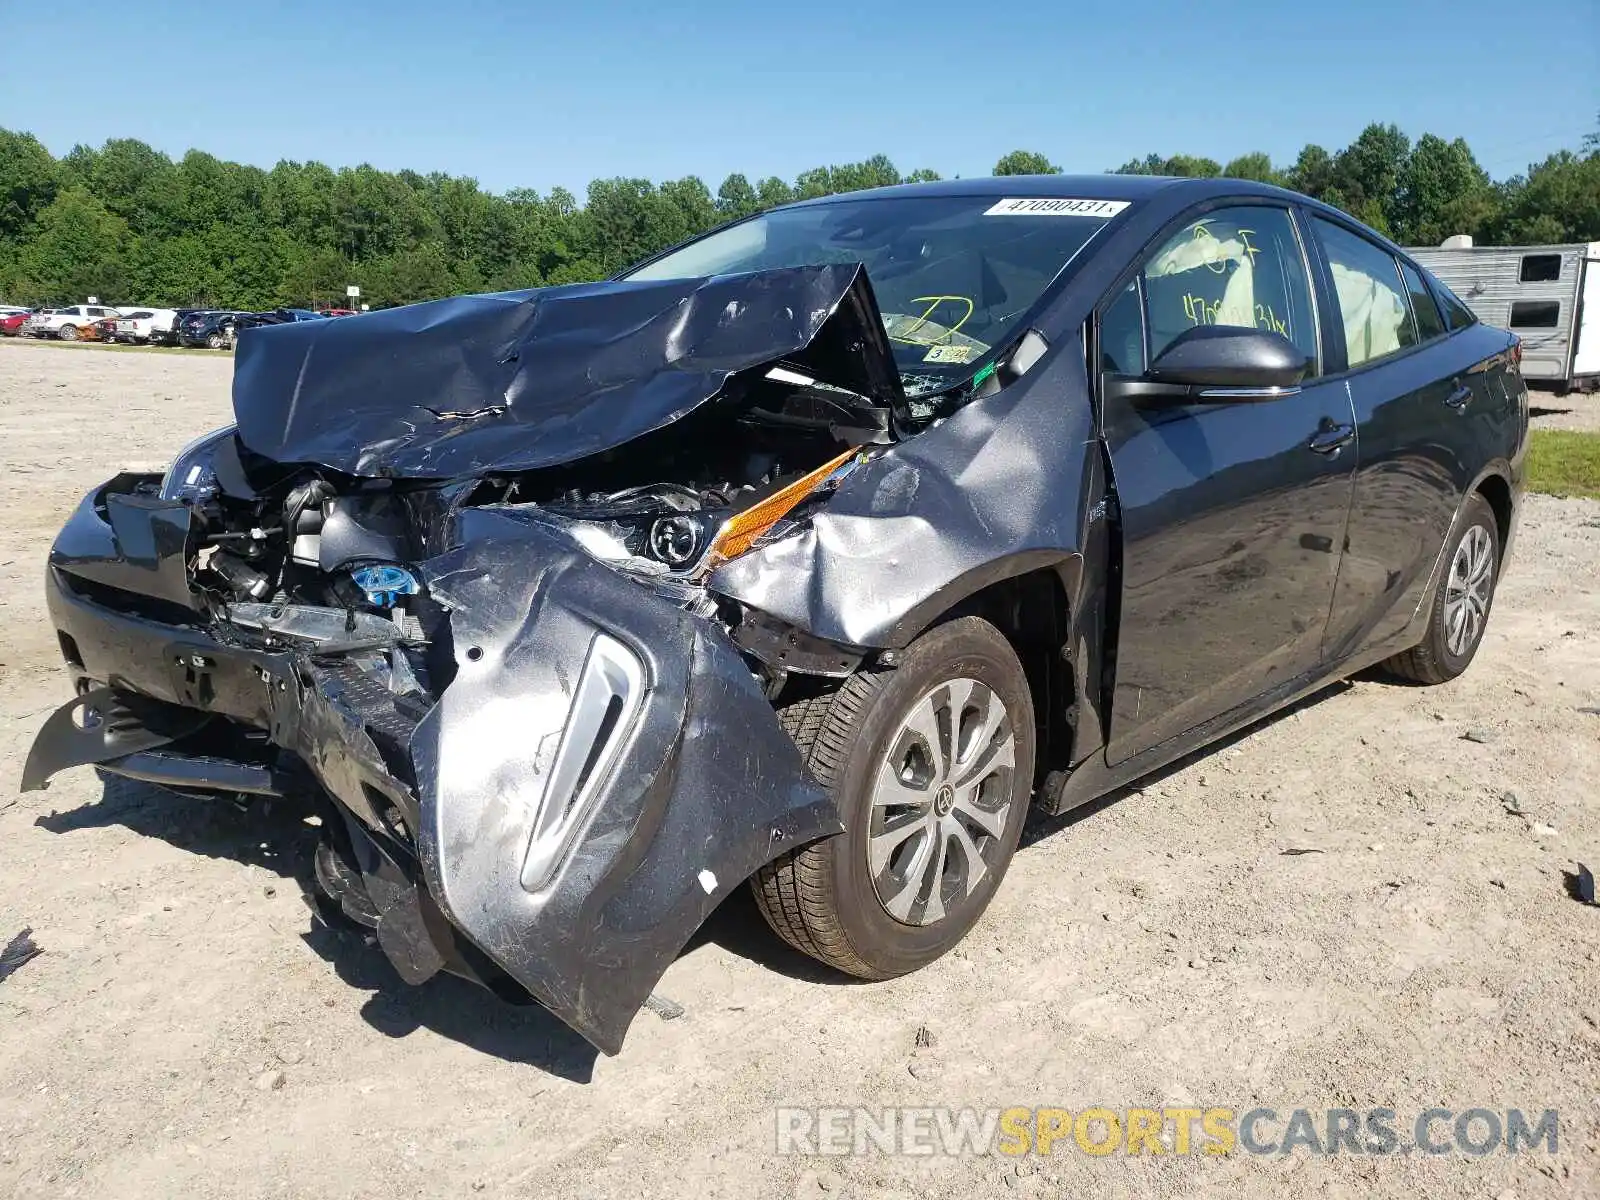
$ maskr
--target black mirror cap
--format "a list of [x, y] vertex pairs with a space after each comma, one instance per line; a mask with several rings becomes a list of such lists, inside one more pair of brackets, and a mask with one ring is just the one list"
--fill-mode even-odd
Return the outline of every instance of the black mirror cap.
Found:
[[1203, 325], [1184, 331], [1152, 363], [1145, 377], [1153, 382], [1220, 388], [1287, 388], [1297, 386], [1311, 367], [1310, 359], [1282, 334], [1252, 328], [1218, 325]]

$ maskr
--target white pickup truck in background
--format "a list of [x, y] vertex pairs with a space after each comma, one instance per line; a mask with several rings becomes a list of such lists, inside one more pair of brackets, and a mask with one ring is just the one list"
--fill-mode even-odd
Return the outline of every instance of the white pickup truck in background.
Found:
[[20, 327], [21, 336], [39, 338], [56, 338], [70, 341], [85, 337], [94, 337], [94, 323], [109, 317], [121, 317], [121, 311], [112, 306], [81, 304], [36, 312]]
[[169, 340], [177, 314], [175, 309], [124, 309], [122, 317], [117, 321], [114, 337], [116, 341], [143, 345], [152, 341], [163, 342]]

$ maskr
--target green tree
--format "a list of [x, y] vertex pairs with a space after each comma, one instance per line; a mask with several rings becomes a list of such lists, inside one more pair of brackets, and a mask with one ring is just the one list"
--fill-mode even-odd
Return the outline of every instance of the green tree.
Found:
[[1191, 177], [1214, 178], [1222, 175], [1222, 166], [1215, 160], [1210, 158], [1185, 155], [1174, 155], [1167, 159], [1162, 174], [1180, 177]]
[[1458, 137], [1452, 143], [1428, 133], [1419, 138], [1399, 170], [1393, 209], [1393, 235], [1404, 243], [1416, 245], [1436, 245], [1455, 232], [1479, 236], [1497, 214], [1498, 200], [1488, 176], [1478, 164], [1466, 142]]
[[1502, 190], [1504, 208], [1489, 228], [1491, 240], [1500, 244], [1535, 244], [1600, 240], [1600, 149], [1582, 155], [1562, 150], [1530, 168], [1526, 177], [1513, 178]]
[[112, 303], [130, 281], [122, 255], [128, 235], [126, 223], [106, 210], [100, 202], [81, 187], [73, 186], [62, 191], [37, 215], [37, 231], [24, 248], [19, 264], [19, 276], [33, 281], [40, 293], [23, 298], [38, 302], [71, 299], [81, 300], [92, 294]]
[[1181, 177], [1217, 177], [1223, 174], [1222, 166], [1213, 159], [1180, 154], [1165, 158], [1153, 153], [1141, 159], [1132, 159], [1111, 173], [1124, 174]]
[[716, 202], [718, 214], [725, 220], [733, 220], [752, 215], [760, 210], [762, 206], [758, 193], [743, 174], [730, 174], [719, 187]]
[[756, 186], [761, 208], [765, 209], [789, 203], [797, 198], [795, 191], [787, 182], [777, 177], [766, 177]]
[[57, 164], [33, 135], [0, 129], [0, 241], [21, 237], [40, 211], [50, 204], [55, 197], [59, 179]]
[[1333, 157], [1320, 145], [1308, 144], [1300, 152], [1295, 163], [1287, 172], [1285, 181], [1287, 186], [1312, 197], [1325, 200], [1334, 188], [1334, 170]]
[[[281, 161], [268, 172], [192, 149], [177, 162], [134, 139], [112, 139], [100, 147], [77, 146], [57, 160], [32, 135], [0, 129], [0, 299], [58, 303], [95, 295], [128, 302], [246, 306], [341, 300], [346, 283], [358, 283], [372, 304], [398, 303], [470, 289], [510, 289], [595, 279], [720, 223], [801, 198], [939, 178], [927, 168], [902, 176], [887, 155], [811, 168], [792, 180], [729, 174], [714, 194], [695, 176], [662, 182], [625, 178], [594, 181], [584, 204], [560, 187], [544, 195], [521, 187], [497, 196], [465, 176]], [[1309, 144], [1283, 173], [1259, 152], [1227, 162], [1186, 154], [1133, 157], [1119, 172], [1280, 179], [1407, 240], [1433, 242], [1453, 232], [1471, 232], [1484, 243], [1600, 240], [1600, 132], [1505, 182], [1491, 183], [1464, 142], [1425, 135], [1415, 145], [1394, 125], [1373, 124], [1337, 154]], [[1042, 154], [1019, 150], [1000, 158], [995, 174], [1060, 172]]]
[[1409, 139], [1397, 126], [1374, 123], [1367, 126], [1352, 144], [1334, 157], [1332, 184], [1344, 202], [1341, 206], [1362, 220], [1383, 232], [1389, 232], [1396, 218], [1399, 178], [1410, 151]]
[[1283, 175], [1273, 165], [1268, 155], [1262, 152], [1251, 152], [1231, 160], [1223, 167], [1221, 172], [1224, 177], [1249, 180], [1278, 185], [1283, 184]]
[[1113, 169], [1111, 173], [1133, 175], [1144, 175], [1157, 176], [1166, 174], [1165, 167], [1166, 159], [1162, 156], [1152, 153], [1141, 159], [1132, 159], [1118, 167]]
[[370, 279], [371, 302], [376, 306], [406, 304], [448, 296], [456, 293], [456, 280], [451, 270], [448, 251], [441, 243], [434, 241], [403, 250], [370, 265], [364, 272]]
[[1061, 174], [1061, 168], [1049, 161], [1047, 157], [1036, 152], [1018, 149], [1006, 154], [997, 161], [992, 171], [992, 176], [1041, 175]]

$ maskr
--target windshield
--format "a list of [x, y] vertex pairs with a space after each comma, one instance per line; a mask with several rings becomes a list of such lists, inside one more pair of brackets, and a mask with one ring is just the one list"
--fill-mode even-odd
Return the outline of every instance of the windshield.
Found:
[[1126, 203], [1117, 201], [1016, 200], [982, 197], [934, 197], [844, 200], [776, 210], [710, 234], [624, 276], [635, 281], [685, 278], [802, 266], [860, 262], [866, 267], [908, 395], [925, 394], [967, 377], [992, 349], [1001, 348], [1063, 268]]

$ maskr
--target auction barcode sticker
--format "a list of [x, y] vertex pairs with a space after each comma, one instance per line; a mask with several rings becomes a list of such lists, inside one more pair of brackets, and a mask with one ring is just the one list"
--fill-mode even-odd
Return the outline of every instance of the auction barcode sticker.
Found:
[[1007, 198], [999, 201], [985, 212], [984, 216], [1085, 216], [1111, 218], [1128, 207], [1129, 201], [1068, 198]]

